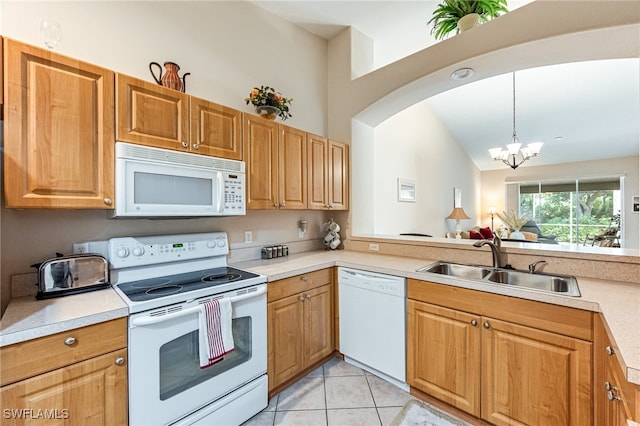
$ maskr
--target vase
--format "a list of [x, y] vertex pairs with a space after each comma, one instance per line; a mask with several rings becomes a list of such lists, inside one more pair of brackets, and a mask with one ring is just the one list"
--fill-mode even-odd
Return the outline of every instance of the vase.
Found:
[[476, 13], [471, 13], [464, 16], [459, 19], [457, 25], [459, 32], [463, 32], [478, 26], [480, 23], [480, 15]]
[[275, 120], [280, 113], [280, 111], [277, 107], [266, 105], [261, 105], [256, 107], [256, 109], [257, 113], [263, 117], [269, 120]]
[[509, 237], [510, 239], [519, 240], [524, 240], [526, 239], [524, 235], [525, 234], [522, 234], [518, 228], [511, 233]]

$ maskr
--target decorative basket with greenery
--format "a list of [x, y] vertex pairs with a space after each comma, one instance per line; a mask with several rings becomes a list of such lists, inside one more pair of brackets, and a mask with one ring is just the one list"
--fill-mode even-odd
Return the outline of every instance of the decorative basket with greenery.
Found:
[[292, 116], [289, 111], [289, 107], [294, 99], [290, 98], [287, 98], [278, 92], [274, 88], [267, 86], [260, 86], [260, 88], [254, 87], [251, 91], [248, 97], [244, 99], [247, 105], [250, 103], [254, 105], [258, 109], [265, 106], [274, 107], [279, 110], [278, 114], [283, 121]]
[[428, 22], [428, 24], [434, 23], [431, 33], [438, 40], [442, 39], [451, 32], [456, 31], [457, 34], [460, 31], [457, 25], [459, 20], [468, 14], [475, 13], [480, 16], [480, 22], [485, 22], [507, 12], [507, 0], [443, 0], [436, 8], [433, 13], [432, 17]]

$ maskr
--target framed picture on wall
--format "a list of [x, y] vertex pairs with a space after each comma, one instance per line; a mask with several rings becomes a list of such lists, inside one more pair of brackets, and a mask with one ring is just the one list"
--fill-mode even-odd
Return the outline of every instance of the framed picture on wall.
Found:
[[415, 202], [416, 200], [415, 186], [415, 182], [407, 179], [397, 178], [398, 192], [398, 202]]

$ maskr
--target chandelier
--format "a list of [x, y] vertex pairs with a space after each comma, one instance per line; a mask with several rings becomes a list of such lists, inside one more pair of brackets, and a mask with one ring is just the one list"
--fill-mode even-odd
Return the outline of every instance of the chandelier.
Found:
[[489, 149], [490, 154], [493, 159], [501, 161], [510, 167], [515, 170], [519, 166], [527, 160], [538, 155], [543, 144], [542, 142], [531, 143], [524, 147], [523, 147], [518, 138], [516, 132], [516, 104], [515, 81], [515, 72], [513, 73], [513, 127], [512, 142], [506, 145], [506, 148], [495, 148]]

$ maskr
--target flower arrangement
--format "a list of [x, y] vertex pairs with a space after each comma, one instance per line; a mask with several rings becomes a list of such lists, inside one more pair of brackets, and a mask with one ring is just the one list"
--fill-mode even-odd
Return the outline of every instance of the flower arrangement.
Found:
[[512, 230], [520, 230], [523, 225], [528, 222], [529, 219], [525, 217], [519, 217], [512, 208], [508, 214], [503, 211], [502, 216], [500, 213], [496, 213], [497, 215], [502, 221], [506, 225]]
[[251, 91], [248, 97], [244, 99], [247, 105], [250, 103], [254, 105], [257, 109], [260, 107], [268, 106], [277, 108], [280, 112], [276, 114], [284, 121], [292, 116], [289, 111], [289, 107], [294, 99], [290, 98], [287, 98], [278, 92], [274, 88], [267, 86], [260, 86], [260, 88], [254, 87]]

